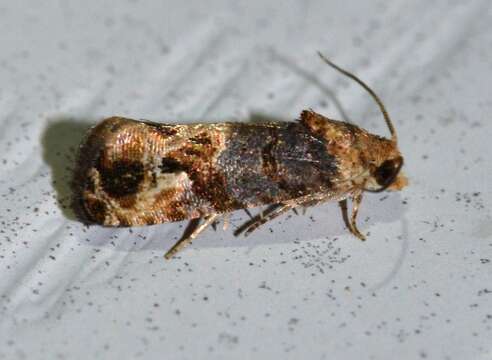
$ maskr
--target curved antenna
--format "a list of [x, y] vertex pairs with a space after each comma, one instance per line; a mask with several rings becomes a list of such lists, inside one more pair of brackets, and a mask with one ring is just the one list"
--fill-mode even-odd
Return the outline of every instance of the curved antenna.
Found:
[[383, 115], [385, 121], [389, 129], [391, 136], [392, 140], [396, 143], [397, 139], [396, 131], [393, 125], [389, 115], [383, 103], [371, 88], [356, 76], [348, 71], [341, 68], [326, 58], [322, 53], [318, 51], [318, 54], [323, 61], [330, 66], [341, 73], [357, 82], [360, 85], [369, 93], [378, 105]]

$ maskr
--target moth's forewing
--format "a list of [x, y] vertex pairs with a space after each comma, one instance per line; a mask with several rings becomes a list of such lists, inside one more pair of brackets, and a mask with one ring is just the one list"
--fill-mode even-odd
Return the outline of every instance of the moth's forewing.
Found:
[[338, 179], [338, 160], [326, 150], [325, 140], [312, 134], [309, 128], [299, 122], [283, 122], [256, 124], [244, 123], [199, 124], [189, 125], [164, 125], [115, 117], [106, 120], [91, 130], [81, 148], [76, 174], [78, 200], [87, 217], [91, 221], [109, 226], [137, 226], [202, 217], [209, 214], [227, 212], [238, 209], [281, 202], [315, 194], [322, 194], [337, 191], [332, 179]]

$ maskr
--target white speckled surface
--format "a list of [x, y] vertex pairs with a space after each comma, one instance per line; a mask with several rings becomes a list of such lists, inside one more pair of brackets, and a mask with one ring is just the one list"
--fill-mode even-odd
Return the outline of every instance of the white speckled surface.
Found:
[[[440, 359], [492, 359], [492, 279], [491, 146], [492, 15], [489, 1], [294, 1], [276, 2], [254, 1], [221, 1], [106, 1], [0, 1], [0, 359], [133, 359], [277, 359]], [[314, 51], [319, 50], [362, 77], [381, 95], [395, 120], [411, 186], [401, 193], [367, 195], [360, 214], [361, 230], [371, 235], [363, 244], [345, 230], [336, 203], [310, 209], [305, 216], [287, 215], [248, 238], [234, 238], [231, 231], [209, 231], [173, 261], [163, 261], [162, 255], [182, 233], [185, 222], [131, 230], [114, 230], [81, 226], [68, 209], [70, 172], [75, 151], [86, 128], [101, 118], [115, 114], [158, 121], [246, 120], [257, 115], [292, 120], [306, 107], [340, 120], [344, 111], [352, 121], [375, 132], [386, 134], [380, 114], [368, 95], [321, 63]], [[234, 213], [233, 228], [247, 219], [243, 212]]]

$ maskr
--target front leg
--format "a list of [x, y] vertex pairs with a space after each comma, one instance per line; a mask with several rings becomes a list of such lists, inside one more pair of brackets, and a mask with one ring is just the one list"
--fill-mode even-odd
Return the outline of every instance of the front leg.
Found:
[[352, 198], [353, 207], [351, 216], [349, 221], [348, 215], [347, 204], [347, 200], [345, 199], [339, 202], [341, 208], [344, 221], [350, 232], [364, 242], [366, 240], [365, 236], [359, 231], [357, 227], [356, 220], [359, 208], [363, 197], [361, 192], [355, 194]]

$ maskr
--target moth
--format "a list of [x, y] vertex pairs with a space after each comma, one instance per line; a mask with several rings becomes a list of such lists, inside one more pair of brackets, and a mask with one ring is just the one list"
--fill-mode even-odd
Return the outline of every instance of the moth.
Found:
[[[361, 85], [372, 97], [379, 106], [391, 136], [390, 140], [373, 134], [350, 123], [330, 119], [310, 110], [303, 111], [297, 121], [253, 123], [232, 122], [185, 124], [166, 124], [113, 117], [104, 120], [90, 130], [80, 148], [74, 179], [76, 204], [85, 221], [112, 227], [131, 227], [195, 219], [193, 226], [164, 256], [170, 258], [208, 227], [235, 210], [270, 205], [265, 210], [238, 229], [235, 234], [243, 232], [247, 235], [263, 224], [291, 210], [310, 207], [328, 201], [339, 201], [343, 217], [350, 232], [363, 241], [365, 236], [357, 229], [356, 220], [364, 192], [377, 192], [402, 189], [408, 182], [401, 172], [403, 158], [398, 148], [396, 131], [382, 102], [372, 89], [356, 76], [336, 65], [319, 53], [324, 62]], [[352, 199], [352, 211], [349, 219], [346, 199]]]

